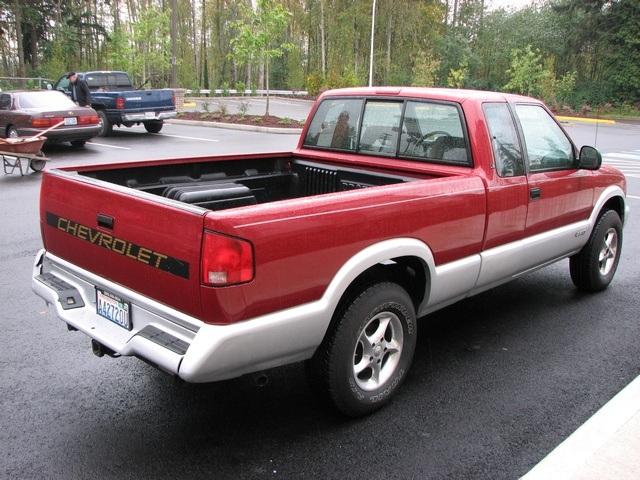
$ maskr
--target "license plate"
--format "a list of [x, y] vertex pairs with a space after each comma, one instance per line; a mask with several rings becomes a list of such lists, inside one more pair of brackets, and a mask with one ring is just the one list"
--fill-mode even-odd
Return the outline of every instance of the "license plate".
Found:
[[64, 118], [64, 125], [68, 126], [71, 125], [77, 125], [77, 118], [75, 117], [68, 117]]
[[128, 330], [132, 330], [132, 324], [130, 320], [130, 303], [109, 292], [96, 288], [96, 310], [98, 315]]
[[150, 119], [155, 119], [156, 117], [155, 112], [145, 112], [145, 118]]

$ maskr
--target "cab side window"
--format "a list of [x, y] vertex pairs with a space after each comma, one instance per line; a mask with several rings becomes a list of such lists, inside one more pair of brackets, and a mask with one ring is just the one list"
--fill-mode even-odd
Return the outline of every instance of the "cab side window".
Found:
[[562, 130], [545, 109], [537, 105], [518, 104], [515, 108], [523, 133], [530, 171], [569, 169], [576, 168], [576, 161], [572, 144]]
[[9, 110], [11, 107], [11, 96], [6, 94], [2, 94], [1, 96], [0, 94], [0, 110]]
[[70, 89], [70, 83], [69, 79], [65, 76], [64, 76], [59, 79], [59, 80], [55, 88], [59, 91], [69, 91]]
[[520, 144], [514, 122], [506, 103], [484, 103], [483, 109], [490, 135], [495, 161], [495, 168], [498, 175], [502, 177], [508, 177], [524, 175], [525, 171]]

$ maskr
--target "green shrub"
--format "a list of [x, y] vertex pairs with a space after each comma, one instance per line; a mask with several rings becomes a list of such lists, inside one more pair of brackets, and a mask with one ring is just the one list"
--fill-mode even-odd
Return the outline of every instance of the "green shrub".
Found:
[[249, 104], [247, 101], [241, 101], [239, 107], [238, 106], [238, 111], [240, 116], [243, 117], [246, 115], [248, 110]]
[[307, 77], [306, 84], [306, 88], [309, 94], [313, 96], [317, 96], [320, 92], [324, 85], [323, 79], [321, 75], [317, 73], [312, 73]]

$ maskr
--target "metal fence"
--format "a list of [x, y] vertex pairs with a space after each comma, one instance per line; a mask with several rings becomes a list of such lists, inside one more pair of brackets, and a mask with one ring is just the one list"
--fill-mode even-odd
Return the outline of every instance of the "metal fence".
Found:
[[9, 84], [11, 87], [15, 84], [23, 84], [19, 87], [23, 89], [26, 83], [27, 88], [34, 88], [41, 89], [46, 88], [47, 83], [53, 83], [53, 80], [47, 78], [41, 77], [0, 77], [0, 84], [5, 83]]
[[[248, 96], [257, 95], [266, 95], [268, 91], [262, 89], [254, 90], [248, 89], [241, 91], [234, 89], [197, 89], [195, 90], [187, 89], [185, 94], [191, 96], [207, 96], [238, 95]], [[269, 90], [269, 95], [294, 96], [307, 96], [309, 92], [302, 90]]]

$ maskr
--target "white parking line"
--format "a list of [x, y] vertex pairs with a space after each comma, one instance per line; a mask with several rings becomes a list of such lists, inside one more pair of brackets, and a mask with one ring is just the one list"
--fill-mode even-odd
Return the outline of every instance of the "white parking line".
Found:
[[127, 150], [131, 150], [131, 148], [112, 145], [99, 143], [93, 142], [86, 142], [86, 144], [99, 146], [104, 147], [112, 148], [117, 149]]
[[160, 133], [156, 133], [152, 135], [171, 137], [185, 139], [204, 141], [211, 142], [219, 142], [219, 140], [217, 139], [208, 139], [196, 137], [185, 136], [168, 134]]
[[638, 161], [638, 155], [636, 154], [631, 154], [623, 152], [614, 152], [610, 154], [606, 154], [603, 156], [608, 156], [619, 159], [623, 160], [627, 160]]

